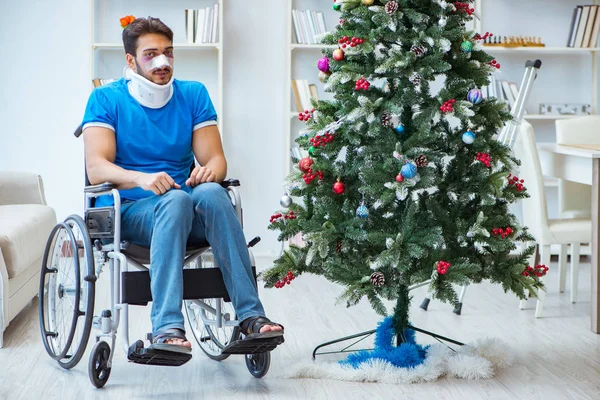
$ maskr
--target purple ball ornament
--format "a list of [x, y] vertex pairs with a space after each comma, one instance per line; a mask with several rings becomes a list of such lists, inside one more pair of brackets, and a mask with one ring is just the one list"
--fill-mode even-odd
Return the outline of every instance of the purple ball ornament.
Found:
[[320, 59], [319, 58], [317, 65], [318, 69], [322, 72], [326, 73], [330, 72], [329, 64], [329, 60], [328, 57], [324, 57]]
[[483, 96], [482, 92], [479, 89], [475, 88], [469, 91], [467, 97], [468, 101], [474, 104], [480, 104], [483, 100]]

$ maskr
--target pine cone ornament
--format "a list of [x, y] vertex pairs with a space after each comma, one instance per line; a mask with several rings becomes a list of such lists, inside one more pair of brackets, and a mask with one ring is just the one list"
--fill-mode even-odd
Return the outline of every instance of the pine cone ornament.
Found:
[[381, 116], [381, 124], [385, 127], [392, 127], [392, 117], [391, 113], [388, 112], [384, 112]]
[[427, 158], [425, 155], [421, 154], [415, 159], [415, 163], [417, 166], [418, 167], [423, 167], [427, 166], [428, 162]]
[[383, 273], [381, 272], [375, 272], [373, 273], [372, 273], [370, 278], [371, 282], [375, 287], [379, 287], [383, 286], [385, 282], [385, 278]]
[[419, 74], [415, 72], [409, 77], [409, 81], [413, 84], [415, 85], [419, 85], [421, 83], [421, 79], [422, 79], [420, 75]]
[[413, 45], [410, 50], [411, 51], [416, 54], [417, 57], [419, 57], [425, 54], [427, 50], [423, 45]]
[[393, 1], [389, 1], [385, 6], [385, 10], [387, 14], [392, 15], [397, 11], [399, 7], [397, 2], [392, 0]]

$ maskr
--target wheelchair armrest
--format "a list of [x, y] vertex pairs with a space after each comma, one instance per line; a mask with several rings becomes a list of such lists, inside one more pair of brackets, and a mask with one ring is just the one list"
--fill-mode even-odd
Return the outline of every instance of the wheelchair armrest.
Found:
[[240, 186], [240, 184], [239, 180], [230, 178], [230, 179], [225, 180], [220, 183], [222, 187], [226, 188], [232, 186], [236, 187]]
[[85, 187], [84, 190], [85, 193], [97, 193], [111, 190], [115, 188], [116, 187], [114, 184], [107, 182], [101, 184], [88, 186]]
[[[96, 193], [110, 190], [116, 187], [114, 184], [107, 182], [101, 184], [88, 186], [84, 187], [84, 192], [89, 193]], [[232, 186], [236, 187], [240, 186], [239, 180], [235, 179], [227, 179], [220, 183], [222, 187], [226, 188]]]

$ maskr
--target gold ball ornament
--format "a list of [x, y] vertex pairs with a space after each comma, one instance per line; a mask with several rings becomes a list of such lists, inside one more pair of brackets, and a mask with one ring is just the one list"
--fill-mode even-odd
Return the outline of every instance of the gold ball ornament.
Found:
[[326, 81], [331, 74], [320, 71], [318, 75], [319, 81], [324, 82]]
[[338, 62], [343, 60], [345, 56], [344, 52], [343, 50], [338, 48], [339, 49], [334, 50], [333, 52], [333, 56], [334, 60], [338, 61]]
[[374, 2], [374, 0], [362, 0], [362, 4], [366, 5], [368, 6], [373, 4]]

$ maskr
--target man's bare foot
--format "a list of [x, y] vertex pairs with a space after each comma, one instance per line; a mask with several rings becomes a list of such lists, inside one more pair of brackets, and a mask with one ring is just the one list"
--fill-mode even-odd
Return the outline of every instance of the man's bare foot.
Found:
[[283, 332], [284, 329], [282, 325], [272, 322], [268, 318], [260, 316], [248, 318], [241, 323], [240, 326], [245, 333], [248, 334], [257, 333], [256, 330], [258, 328], [258, 333], [277, 332]]
[[163, 342], [166, 344], [170, 344], [184, 346], [184, 347], [191, 348], [192, 346], [190, 341], [189, 343], [189, 341], [177, 338], [172, 338], [174, 339], [168, 339]]
[[275, 324], [262, 326], [259, 332], [262, 333], [273, 331], [280, 331], [284, 329], [279, 325]]
[[186, 339], [184, 331], [180, 329], [174, 328], [170, 328], [157, 333], [153, 338], [153, 342], [156, 344], [164, 344], [180, 346], [188, 348], [192, 347], [190, 342]]

